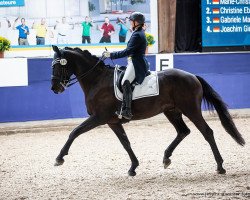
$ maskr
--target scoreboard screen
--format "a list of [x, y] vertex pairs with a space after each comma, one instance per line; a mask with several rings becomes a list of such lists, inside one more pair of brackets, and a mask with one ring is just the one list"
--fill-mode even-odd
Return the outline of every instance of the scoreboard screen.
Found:
[[202, 0], [201, 6], [202, 8], [202, 46], [203, 50], [207, 48], [211, 49], [214, 47], [221, 47], [222, 50], [224, 46], [225, 47], [234, 47], [235, 50], [237, 46], [239, 50], [250, 47], [250, 0]]

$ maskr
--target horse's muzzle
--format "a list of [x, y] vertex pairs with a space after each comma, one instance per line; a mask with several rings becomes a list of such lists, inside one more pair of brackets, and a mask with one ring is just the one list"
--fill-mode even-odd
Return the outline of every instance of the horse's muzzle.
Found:
[[59, 94], [63, 92], [65, 89], [60, 85], [53, 85], [52, 84], [51, 89], [55, 94]]
[[56, 94], [58, 94], [58, 90], [57, 92], [53, 87], [52, 85], [51, 90]]

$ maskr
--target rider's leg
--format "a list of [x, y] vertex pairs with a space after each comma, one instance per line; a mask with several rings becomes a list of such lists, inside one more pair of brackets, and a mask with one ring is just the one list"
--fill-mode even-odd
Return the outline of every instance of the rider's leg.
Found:
[[134, 81], [135, 77], [135, 72], [133, 63], [131, 58], [128, 58], [128, 62], [125, 73], [122, 80], [121, 85], [122, 83], [122, 86], [127, 79], [130, 83], [130, 84]]
[[130, 82], [127, 80], [126, 79], [123, 85], [122, 84], [123, 94], [123, 103], [121, 115], [126, 119], [130, 120], [132, 117], [131, 109], [132, 95], [132, 91]]
[[128, 62], [128, 64], [123, 78], [122, 80], [123, 98], [123, 102], [121, 115], [126, 119], [130, 119], [129, 120], [132, 118], [131, 107], [132, 97], [132, 93], [131, 84], [135, 78], [135, 72], [133, 64], [131, 59], [129, 57]]

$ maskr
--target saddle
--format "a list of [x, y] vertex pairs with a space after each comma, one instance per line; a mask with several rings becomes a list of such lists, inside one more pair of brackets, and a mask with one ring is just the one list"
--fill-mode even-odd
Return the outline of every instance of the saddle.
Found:
[[[114, 67], [117, 67], [117, 77], [116, 84], [118, 88], [120, 91], [121, 92], [123, 93], [122, 89], [122, 85], [121, 83], [124, 76], [126, 70], [126, 66], [121, 66], [117, 65]], [[134, 80], [131, 84], [132, 92], [137, 84], [138, 86], [138, 83]], [[146, 75], [147, 76], [151, 74], [151, 73], [149, 70]]]
[[[133, 95], [132, 100], [137, 99], [145, 97], [154, 96], [159, 95], [159, 91], [158, 76], [156, 72], [152, 72], [148, 71], [147, 75], [144, 80], [142, 84], [139, 84], [135, 81], [133, 81], [131, 85], [133, 93]], [[127, 67], [123, 66], [115, 65], [114, 76], [114, 89], [115, 95], [118, 100], [122, 101], [123, 97], [123, 94], [121, 82], [123, 78], [126, 68]]]

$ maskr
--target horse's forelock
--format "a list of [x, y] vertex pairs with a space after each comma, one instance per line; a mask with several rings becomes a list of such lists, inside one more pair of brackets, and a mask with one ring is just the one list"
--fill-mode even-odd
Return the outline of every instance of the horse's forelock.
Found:
[[64, 54], [65, 50], [68, 50], [65, 48], [63, 49], [59, 49], [59, 52], [55, 52], [53, 57], [54, 61], [55, 59], [59, 59], [64, 58]]

